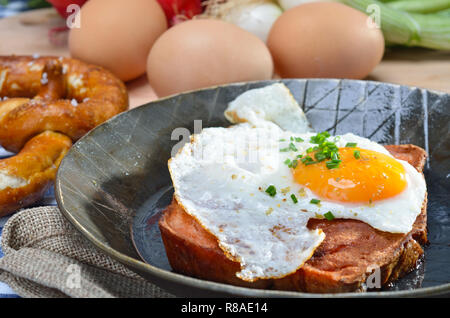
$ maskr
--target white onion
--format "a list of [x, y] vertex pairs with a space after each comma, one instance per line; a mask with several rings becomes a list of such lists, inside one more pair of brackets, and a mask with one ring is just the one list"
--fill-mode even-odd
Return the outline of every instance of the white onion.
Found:
[[214, 17], [236, 25], [247, 31], [252, 33], [265, 42], [269, 32], [274, 22], [282, 13], [281, 8], [272, 1], [268, 0], [229, 0], [225, 2], [217, 1], [208, 1], [209, 3], [205, 11], [204, 17]]
[[238, 6], [229, 12], [223, 19], [228, 22], [232, 23], [256, 35], [265, 42], [272, 26], [276, 19], [282, 14], [282, 10], [275, 4], [269, 1], [265, 3], [257, 3]]

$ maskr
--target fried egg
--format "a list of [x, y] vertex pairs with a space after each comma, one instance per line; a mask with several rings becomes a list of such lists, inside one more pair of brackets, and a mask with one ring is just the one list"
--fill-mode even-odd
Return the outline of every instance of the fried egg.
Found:
[[[325, 238], [325, 234], [319, 229], [311, 230], [307, 228], [309, 218], [343, 218], [360, 220], [379, 230], [394, 233], [406, 233], [411, 230], [416, 217], [420, 214], [426, 191], [425, 179], [407, 162], [395, 159], [384, 147], [365, 138], [350, 134], [335, 136], [308, 132], [308, 123], [299, 122], [305, 131], [301, 133], [287, 130], [276, 114], [293, 105], [287, 103], [264, 105], [264, 100], [258, 100], [260, 108], [255, 107], [247, 95], [245, 102], [234, 103], [226, 112], [228, 118], [239, 118], [240, 122], [227, 128], [217, 127], [203, 129], [202, 133], [191, 136], [191, 142], [186, 144], [168, 163], [178, 203], [208, 231], [216, 237], [219, 245], [227, 257], [240, 263], [241, 269], [235, 276], [247, 281], [269, 278], [281, 278], [294, 272], [306, 262]], [[300, 107], [294, 110], [301, 121], [306, 120]], [[325, 147], [333, 149], [331, 156]], [[320, 158], [327, 153], [329, 158]]]
[[239, 123], [248, 122], [254, 126], [263, 127], [273, 124], [277, 125], [285, 130], [297, 133], [311, 132], [313, 131], [302, 110], [288, 88], [283, 83], [277, 83], [265, 87], [250, 90], [242, 94], [230, 103], [224, 114], [226, 118], [233, 123]]

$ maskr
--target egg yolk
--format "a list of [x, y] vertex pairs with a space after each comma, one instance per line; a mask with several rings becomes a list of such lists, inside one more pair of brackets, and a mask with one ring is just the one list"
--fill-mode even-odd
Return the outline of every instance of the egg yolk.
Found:
[[[389, 198], [399, 194], [406, 188], [407, 184], [405, 170], [402, 164], [390, 156], [374, 151], [357, 148], [344, 147], [339, 149], [339, 153], [341, 162], [337, 168], [332, 169], [328, 169], [326, 165], [326, 160], [315, 164], [307, 165], [299, 163], [293, 171], [295, 181], [313, 191], [318, 197], [340, 202], [357, 203], [368, 203]], [[359, 156], [355, 156], [355, 151], [359, 151]], [[309, 154], [314, 159], [314, 153]]]

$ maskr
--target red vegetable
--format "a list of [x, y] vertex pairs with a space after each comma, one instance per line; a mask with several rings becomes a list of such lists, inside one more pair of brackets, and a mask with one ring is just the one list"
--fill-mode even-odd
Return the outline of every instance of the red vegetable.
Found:
[[196, 15], [201, 13], [202, 9], [201, 0], [157, 0], [163, 9], [166, 15], [169, 25], [171, 26], [188, 19], [190, 19]]
[[69, 15], [74, 13], [73, 11], [71, 12], [67, 12], [66, 10], [67, 6], [71, 4], [75, 4], [81, 7], [87, 0], [47, 0], [58, 12], [63, 18], [67, 18]]

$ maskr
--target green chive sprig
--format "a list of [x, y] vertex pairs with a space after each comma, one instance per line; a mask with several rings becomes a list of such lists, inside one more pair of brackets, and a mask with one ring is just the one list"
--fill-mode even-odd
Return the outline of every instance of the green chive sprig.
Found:
[[318, 146], [311, 147], [306, 150], [306, 153], [309, 154], [315, 151], [314, 156], [315, 160], [308, 155], [304, 156], [301, 160], [302, 164], [309, 165], [314, 164], [330, 159], [332, 159], [326, 162], [327, 169], [333, 169], [338, 167], [341, 161], [339, 154], [339, 150], [335, 142], [328, 141], [327, 138], [331, 136], [327, 131], [316, 134], [310, 138], [310, 142]]
[[274, 197], [276, 194], [277, 193], [276, 190], [275, 186], [271, 185], [264, 191], [267, 193], [272, 197]]
[[298, 200], [294, 194], [290, 194], [292, 195], [290, 196], [292, 200], [294, 203], [294, 204], [298, 203]]
[[335, 217], [332, 213], [333, 212], [329, 211], [328, 212], [324, 214], [324, 217], [329, 221], [333, 220]]

